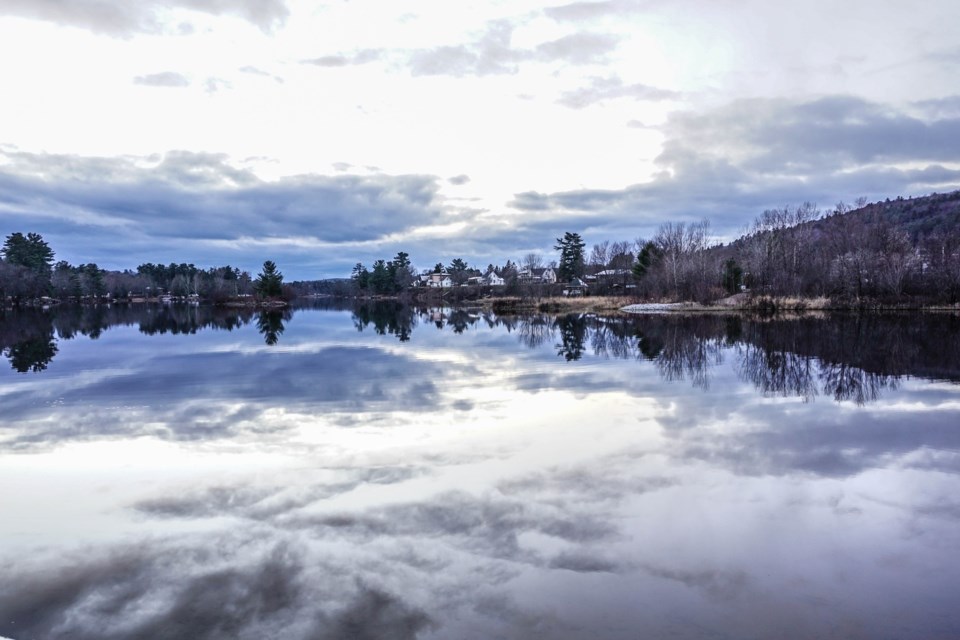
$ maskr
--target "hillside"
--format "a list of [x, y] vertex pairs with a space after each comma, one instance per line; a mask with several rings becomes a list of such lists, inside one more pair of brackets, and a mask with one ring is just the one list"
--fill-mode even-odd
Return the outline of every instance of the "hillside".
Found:
[[[956, 233], [960, 226], [960, 190], [944, 194], [936, 194], [915, 198], [904, 198], [900, 197], [870, 204], [843, 214], [860, 221], [865, 224], [881, 221], [893, 228], [905, 232], [915, 247], [924, 239], [936, 235], [947, 235]], [[816, 229], [827, 232], [837, 215], [829, 215], [813, 223]]]

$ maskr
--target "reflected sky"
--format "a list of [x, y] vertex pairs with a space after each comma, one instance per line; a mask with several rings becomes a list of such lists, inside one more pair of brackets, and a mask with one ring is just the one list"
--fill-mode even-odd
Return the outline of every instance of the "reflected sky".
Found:
[[52, 339], [57, 352], [41, 369], [0, 371], [0, 635], [12, 638], [441, 638], [832, 637], [915, 638], [959, 635], [960, 522], [960, 395], [955, 318], [816, 318], [785, 320], [655, 317], [623, 321], [589, 316], [499, 318], [478, 312], [395, 308], [296, 310], [266, 319], [255, 313], [209, 316], [202, 310], [107, 311], [98, 318], [5, 318], [3, 353], [26, 339]]

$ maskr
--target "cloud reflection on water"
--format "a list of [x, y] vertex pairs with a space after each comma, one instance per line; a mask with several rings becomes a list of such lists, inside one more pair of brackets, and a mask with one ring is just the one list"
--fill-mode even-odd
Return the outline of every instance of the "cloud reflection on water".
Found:
[[[0, 554], [0, 636], [61, 638], [218, 638], [637, 637], [765, 636], [791, 628], [801, 638], [850, 629], [869, 637], [921, 637], [960, 626], [946, 595], [957, 591], [956, 473], [960, 470], [960, 389], [954, 384], [912, 378], [927, 371], [956, 381], [949, 344], [931, 351], [926, 335], [954, 335], [955, 323], [919, 331], [904, 321], [762, 321], [660, 317], [620, 322], [589, 316], [517, 319], [463, 313], [453, 322], [409, 311], [390, 321], [368, 309], [354, 314], [294, 312], [275, 347], [266, 347], [251, 320], [226, 332], [179, 333], [146, 339], [129, 324], [97, 333], [106, 355], [83, 340], [64, 340], [49, 370], [29, 377], [10, 371], [0, 378], [4, 407], [0, 458], [41, 474], [56, 471], [43, 465], [95, 453], [102, 443], [156, 439], [195, 457], [197, 467], [138, 479], [136, 458], [110, 472], [62, 472], [90, 493], [85, 519], [114, 518], [130, 527], [113, 536], [82, 535], [16, 555]], [[0, 531], [26, 551], [14, 523]], [[837, 348], [852, 336], [864, 343], [855, 350]], [[56, 504], [36, 503], [57, 522]], [[0, 483], [20, 478], [10, 465]], [[260, 464], [267, 451], [280, 462]]]

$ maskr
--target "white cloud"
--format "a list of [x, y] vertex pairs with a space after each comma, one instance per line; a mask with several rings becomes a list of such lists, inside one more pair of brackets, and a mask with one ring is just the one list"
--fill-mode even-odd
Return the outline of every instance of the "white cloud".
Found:
[[[779, 5], [750, 0], [734, 13], [726, 5], [688, 0], [668, 3], [615, 0], [554, 4], [538, 1], [439, 6], [424, 0], [391, 7], [373, 0], [320, 4], [304, 1], [152, 0], [142, 3], [84, 0], [71, 3], [13, 0], [0, 6], [0, 57], [19, 63], [0, 66], [0, 121], [15, 122], [0, 142], [48, 163], [49, 176], [68, 171], [67, 157], [86, 166], [105, 165], [108, 174], [90, 174], [88, 189], [133, 198], [112, 176], [177, 150], [224, 159], [222, 165], [269, 185], [335, 184], [329, 174], [358, 181], [424, 175], [442, 209], [454, 202], [470, 208], [455, 223], [414, 208], [395, 213], [405, 222], [372, 215], [368, 225], [382, 224], [381, 232], [356, 237], [385, 239], [384, 254], [416, 241], [428, 252], [423, 262], [449, 259], [425, 238], [444, 237], [448, 250], [505, 259], [518, 248], [547, 251], [559, 225], [581, 224], [589, 232], [643, 233], [629, 224], [684, 212], [715, 213], [739, 228], [768, 197], [831, 200], [881, 191], [948, 188], [960, 163], [956, 144], [955, 35], [949, 26], [960, 19], [960, 4], [937, 1], [909, 8], [856, 1], [837, 7], [820, 0], [792, 9], [788, 21]], [[302, 218], [280, 235], [318, 239], [331, 232]], [[103, 215], [81, 207], [75, 215], [87, 221]], [[331, 263], [354, 258], [326, 254]]]

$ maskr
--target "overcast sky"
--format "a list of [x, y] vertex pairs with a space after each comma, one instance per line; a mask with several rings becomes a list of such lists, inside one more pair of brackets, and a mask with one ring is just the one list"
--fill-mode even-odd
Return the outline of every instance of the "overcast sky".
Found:
[[458, 2], [247, 0], [0, 0], [0, 233], [39, 231], [62, 260], [128, 269], [147, 261], [239, 266], [255, 273], [264, 259], [274, 259], [289, 280], [347, 276], [353, 264], [408, 251], [418, 269], [459, 256], [480, 267], [537, 252], [554, 259], [554, 240], [566, 231], [580, 232], [588, 243], [650, 237], [661, 222], [709, 219], [718, 241], [734, 238], [762, 209], [811, 201], [826, 209], [837, 202], [949, 191], [960, 187], [960, 4], [954, 0], [810, 2], [695, 0], [556, 3], [529, 0]]

